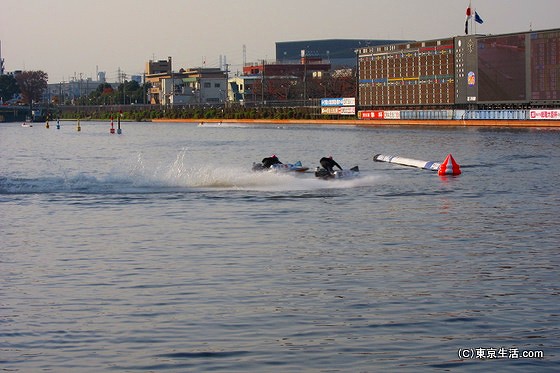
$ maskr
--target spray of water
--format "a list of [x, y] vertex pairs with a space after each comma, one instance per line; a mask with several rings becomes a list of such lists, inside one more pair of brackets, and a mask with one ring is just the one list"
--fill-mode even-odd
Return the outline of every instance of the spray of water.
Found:
[[173, 161], [160, 160], [155, 164], [145, 161], [143, 153], [138, 153], [136, 157], [129, 162], [123, 162], [106, 174], [61, 171], [61, 175], [51, 175], [31, 178], [17, 177], [0, 177], [0, 194], [39, 193], [157, 193], [169, 191], [220, 190], [287, 191], [351, 188], [376, 185], [382, 176], [366, 175], [346, 180], [323, 180], [315, 178], [312, 172], [304, 173], [295, 173], [253, 172], [250, 167], [214, 165], [210, 164], [191, 164], [188, 159], [188, 148], [183, 148], [176, 155]]

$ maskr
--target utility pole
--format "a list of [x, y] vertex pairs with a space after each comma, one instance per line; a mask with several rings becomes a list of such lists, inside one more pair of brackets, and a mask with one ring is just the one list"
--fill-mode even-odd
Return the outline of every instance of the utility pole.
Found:
[[264, 106], [264, 94], [265, 76], [265, 61], [263, 58], [262, 62], [262, 66], [261, 81], [261, 106]]
[[1, 49], [1, 40], [0, 42], [0, 75], [4, 75], [4, 71], [5, 67], [4, 66], [4, 59], [2, 58]]
[[224, 97], [225, 103], [223, 104], [227, 104], [229, 101], [229, 66], [226, 62], [224, 65], [225, 68], [226, 82], [225, 99]]

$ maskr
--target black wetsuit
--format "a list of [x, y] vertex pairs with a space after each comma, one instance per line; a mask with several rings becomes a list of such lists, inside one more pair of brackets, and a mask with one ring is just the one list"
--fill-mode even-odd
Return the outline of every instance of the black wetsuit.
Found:
[[341, 171], [342, 169], [342, 167], [335, 161], [331, 158], [324, 157], [320, 159], [320, 163], [322, 167], [328, 171], [329, 173], [333, 173], [334, 172], [333, 167], [338, 167]]
[[269, 157], [265, 158], [261, 161], [263, 168], [270, 168], [272, 165], [277, 164], [282, 164], [276, 156], [272, 157]]

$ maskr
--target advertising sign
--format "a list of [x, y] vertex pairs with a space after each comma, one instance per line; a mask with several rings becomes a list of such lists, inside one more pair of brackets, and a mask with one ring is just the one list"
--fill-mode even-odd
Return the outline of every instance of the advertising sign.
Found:
[[384, 119], [384, 111], [380, 110], [365, 110], [359, 112], [359, 118], [362, 119]]
[[340, 114], [343, 115], [355, 115], [356, 111], [355, 110], [355, 106], [347, 106], [339, 108], [340, 110]]
[[321, 110], [321, 114], [326, 115], [355, 115], [355, 108], [356, 107], [353, 106], [349, 107], [322, 107]]
[[355, 99], [356, 98], [353, 97], [349, 98], [322, 98], [321, 101], [321, 106], [324, 107], [345, 106], [355, 106]]
[[548, 110], [530, 110], [530, 119], [535, 120], [560, 120], [560, 109], [552, 109]]
[[400, 119], [400, 111], [384, 111], [384, 118], [387, 119]]

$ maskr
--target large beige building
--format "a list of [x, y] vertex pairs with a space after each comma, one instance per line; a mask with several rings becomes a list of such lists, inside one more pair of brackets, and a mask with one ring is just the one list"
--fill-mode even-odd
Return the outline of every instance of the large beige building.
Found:
[[146, 64], [146, 73], [145, 82], [152, 84], [149, 93], [149, 101], [151, 104], [168, 105], [186, 105], [209, 104], [219, 104], [227, 101], [227, 73], [218, 68], [199, 68], [181, 69], [175, 73], [172, 68], [172, 60], [170, 56], [168, 60], [150, 61]]

